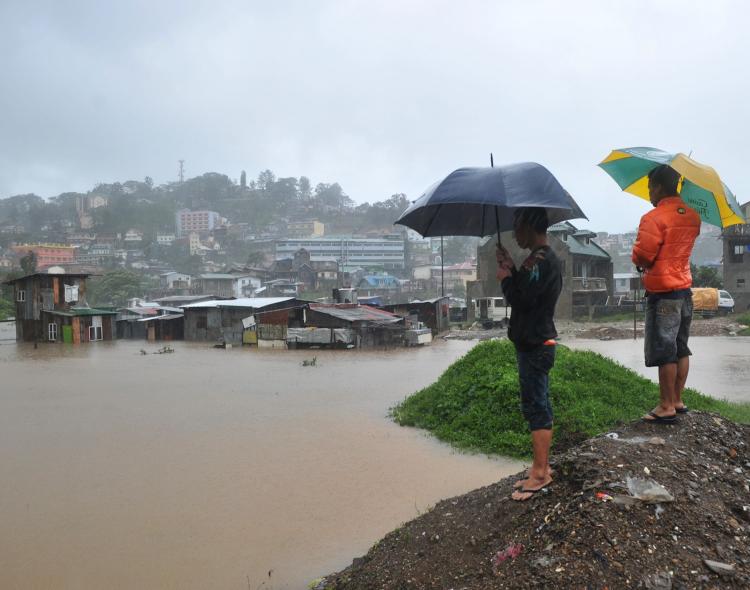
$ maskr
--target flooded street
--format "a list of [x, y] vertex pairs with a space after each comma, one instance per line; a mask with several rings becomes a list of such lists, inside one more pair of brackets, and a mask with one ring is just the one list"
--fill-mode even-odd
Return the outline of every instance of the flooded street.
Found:
[[[693, 354], [690, 360], [690, 370], [687, 386], [713, 397], [739, 402], [750, 402], [750, 390], [747, 385], [750, 381], [750, 337], [694, 337], [689, 339], [689, 347]], [[643, 338], [605, 341], [572, 339], [562, 342], [571, 348], [592, 350], [608, 357], [654, 381], [658, 382], [658, 369], [644, 367]]]
[[[389, 407], [411, 392], [434, 381], [450, 363], [470, 349], [474, 342], [439, 342], [429, 348], [387, 351], [302, 351], [212, 350], [203, 345], [174, 342], [175, 354], [141, 356], [140, 348], [157, 349], [142, 342], [123, 341], [82, 346], [43, 345], [37, 348], [6, 343], [0, 346], [0, 529], [0, 588], [239, 588], [303, 588], [313, 578], [345, 566], [386, 533], [439, 500], [485, 485], [521, 468], [518, 463], [456, 453], [417, 430], [398, 427], [385, 417]], [[315, 354], [317, 367], [300, 366]]]

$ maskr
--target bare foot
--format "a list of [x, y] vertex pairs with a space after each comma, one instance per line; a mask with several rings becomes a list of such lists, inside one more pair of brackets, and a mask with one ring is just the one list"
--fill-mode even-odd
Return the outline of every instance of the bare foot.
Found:
[[[521, 479], [516, 481], [513, 485], [513, 489], [519, 489], [524, 487], [528, 484], [533, 487], [534, 482], [529, 483], [531, 478], [529, 470], [527, 471], [526, 478]], [[554, 473], [550, 466], [547, 466], [547, 476], [551, 479]]]
[[550, 485], [553, 480], [548, 474], [543, 480], [530, 479], [526, 480], [526, 485], [512, 493], [511, 498], [515, 501], [527, 501], [533, 497], [538, 492]]

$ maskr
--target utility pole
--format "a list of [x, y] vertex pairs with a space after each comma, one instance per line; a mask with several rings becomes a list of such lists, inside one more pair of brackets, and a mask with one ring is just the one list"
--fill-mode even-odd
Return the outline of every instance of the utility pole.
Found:
[[184, 181], [184, 164], [185, 160], [181, 159], [182, 160], [178, 160], [179, 166], [179, 181], [181, 185]]

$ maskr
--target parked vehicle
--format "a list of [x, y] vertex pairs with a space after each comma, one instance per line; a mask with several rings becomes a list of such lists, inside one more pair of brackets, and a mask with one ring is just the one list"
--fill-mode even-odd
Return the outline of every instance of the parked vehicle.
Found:
[[478, 319], [485, 327], [500, 326], [507, 325], [508, 319], [510, 315], [510, 307], [506, 305], [504, 297], [485, 297], [476, 299], [476, 308], [478, 315]]
[[693, 309], [695, 314], [706, 316], [712, 316], [718, 314], [725, 315], [732, 312], [735, 304], [732, 296], [727, 291], [714, 288], [692, 288]]

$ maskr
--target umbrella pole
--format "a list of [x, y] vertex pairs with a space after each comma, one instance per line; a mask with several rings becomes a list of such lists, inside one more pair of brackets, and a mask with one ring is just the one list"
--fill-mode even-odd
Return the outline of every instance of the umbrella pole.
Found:
[[443, 240], [443, 236], [441, 236], [441, 297], [445, 297], [445, 292], [444, 285], [445, 287], [444, 274], [444, 257]]
[[500, 226], [499, 219], [499, 215], [496, 207], [495, 206], [496, 230], [497, 228], [497, 248], [501, 247]]

